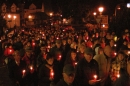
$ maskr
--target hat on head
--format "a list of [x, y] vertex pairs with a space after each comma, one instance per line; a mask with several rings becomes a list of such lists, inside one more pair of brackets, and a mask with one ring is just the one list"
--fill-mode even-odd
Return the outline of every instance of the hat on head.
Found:
[[32, 51], [32, 48], [30, 47], [26, 47], [25, 50], [26, 52], [31, 51]]
[[93, 55], [94, 52], [93, 52], [92, 48], [87, 47], [84, 52], [84, 53], [89, 55]]
[[65, 65], [63, 69], [63, 73], [67, 73], [65, 74], [69, 75], [73, 73], [75, 73], [75, 68], [70, 64], [66, 64], [68, 65]]

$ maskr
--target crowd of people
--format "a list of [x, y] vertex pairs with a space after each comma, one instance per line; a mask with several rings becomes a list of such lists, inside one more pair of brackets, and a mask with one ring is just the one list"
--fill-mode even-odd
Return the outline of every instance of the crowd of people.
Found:
[[9, 86], [130, 86], [130, 35], [129, 30], [124, 30], [126, 31], [122, 32], [121, 36], [117, 36], [115, 32], [103, 31], [98, 31], [98, 29], [95, 29], [91, 31], [87, 30], [68, 30], [63, 27], [56, 29], [58, 28], [47, 28], [43, 27], [45, 28], [30, 28], [14, 29], [14, 34], [10, 35], [6, 35], [8, 34], [2, 36], [0, 41], [1, 55], [2, 63], [7, 66], [9, 74], [9, 77], [11, 81], [11, 85]]

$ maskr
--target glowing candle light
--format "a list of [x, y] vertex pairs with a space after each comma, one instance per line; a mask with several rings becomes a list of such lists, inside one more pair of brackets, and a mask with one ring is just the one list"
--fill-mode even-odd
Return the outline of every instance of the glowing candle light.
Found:
[[116, 54], [118, 53], [114, 52], [114, 56], [118, 55]]
[[58, 37], [55, 39], [60, 39]]
[[87, 41], [89, 38], [90, 37], [86, 37]]
[[9, 52], [11, 53], [12, 51], [10, 48]]
[[96, 33], [96, 37], [97, 39], [99, 35], [97, 34], [99, 33]]
[[129, 56], [130, 55], [130, 51], [128, 51]]
[[30, 68], [31, 72], [33, 69], [33, 67], [31, 65]]
[[0, 41], [1, 43], [1, 39]]
[[118, 45], [114, 44], [115, 47]]
[[51, 48], [48, 44], [48, 48], [50, 49]]
[[32, 45], [35, 46], [35, 43], [33, 41]]
[[75, 62], [75, 65], [77, 65], [77, 62]]
[[94, 77], [94, 80], [97, 80], [97, 75], [92, 76]]
[[78, 40], [78, 35], [77, 38]]
[[120, 74], [117, 74], [117, 78], [121, 77], [120, 76]]
[[50, 71], [50, 78], [52, 78], [53, 80], [54, 76], [54, 72], [52, 68]]
[[43, 36], [45, 36], [44, 33]]
[[24, 70], [22, 71], [23, 75], [24, 76], [26, 72], [26, 70]]

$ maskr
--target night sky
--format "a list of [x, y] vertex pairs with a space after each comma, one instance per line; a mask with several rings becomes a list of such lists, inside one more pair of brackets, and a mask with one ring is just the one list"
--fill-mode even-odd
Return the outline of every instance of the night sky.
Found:
[[[20, 3], [24, 1], [26, 2], [30, 2], [35, 1], [33, 2], [38, 2], [42, 1], [46, 3], [44, 4], [49, 7], [51, 6], [53, 11], [56, 12], [58, 12], [60, 10], [64, 10], [67, 9], [65, 10], [69, 9], [68, 10], [72, 9], [72, 11], [75, 7], [75, 10], [77, 5], [81, 6], [78, 4], [85, 5], [89, 5], [91, 8], [96, 9], [101, 5], [105, 7], [105, 9], [104, 13], [112, 15], [114, 12], [114, 10], [117, 4], [122, 3], [126, 3], [130, 1], [130, 0], [0, 0], [0, 3], [2, 3], [3, 1], [14, 2], [12, 1], [16, 2], [20, 2]], [[83, 8], [85, 8], [84, 6]]]

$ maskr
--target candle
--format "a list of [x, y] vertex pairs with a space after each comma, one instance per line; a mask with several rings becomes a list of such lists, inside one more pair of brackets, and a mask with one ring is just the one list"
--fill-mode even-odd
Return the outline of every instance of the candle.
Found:
[[94, 80], [97, 80], [97, 75], [94, 75]]
[[118, 45], [114, 44], [115, 47]]
[[33, 41], [32, 46], [35, 46], [35, 43]]
[[55, 39], [60, 39], [58, 37]]
[[44, 34], [43, 35], [44, 37]]
[[90, 37], [86, 37], [87, 41], [89, 38]]
[[60, 54], [58, 57], [59, 62], [60, 61], [62, 56]]
[[77, 38], [78, 40], [78, 35]]
[[24, 70], [22, 72], [24, 77], [26, 70]]
[[1, 39], [0, 41], [1, 43]]
[[96, 33], [96, 38], [98, 38], [98, 33]]
[[49, 48], [50, 48], [49, 44], [48, 47]]
[[33, 67], [31, 65], [30, 68], [31, 72], [33, 69]]
[[77, 62], [75, 62], [75, 65], [77, 65]]
[[128, 55], [130, 55], [130, 51], [128, 51]]
[[12, 51], [10, 48], [9, 52], [11, 53]]
[[117, 74], [117, 78], [121, 77], [120, 76], [120, 74]]
[[50, 71], [50, 78], [52, 78], [53, 80], [54, 76], [54, 72], [52, 68]]
[[114, 52], [114, 56], [118, 55], [116, 54], [118, 53]]

